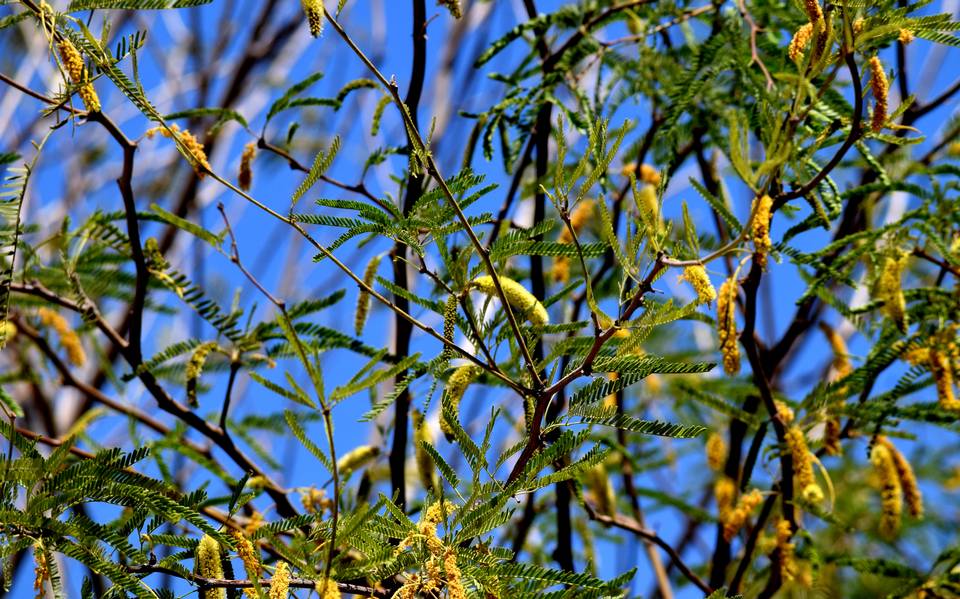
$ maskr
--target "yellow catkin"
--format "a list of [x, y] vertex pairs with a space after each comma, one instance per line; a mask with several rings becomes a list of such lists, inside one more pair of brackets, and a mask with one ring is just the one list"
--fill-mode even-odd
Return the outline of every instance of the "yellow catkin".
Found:
[[777, 522], [776, 533], [776, 549], [779, 556], [781, 578], [785, 581], [792, 581], [796, 574], [795, 549], [795, 544], [791, 542], [792, 532], [792, 528], [789, 520], [783, 519]]
[[310, 33], [315, 39], [322, 35], [324, 19], [324, 0], [301, 0], [303, 9], [307, 20]]
[[[220, 554], [221, 548], [219, 542], [209, 535], [204, 535], [196, 548], [194, 569], [196, 574], [201, 577], [211, 579], [224, 579], [224, 574]], [[226, 599], [225, 588], [209, 588], [199, 592], [200, 599]]]
[[812, 458], [803, 432], [799, 427], [793, 426], [785, 432], [785, 441], [792, 458], [794, 473], [801, 496], [805, 501], [812, 503], [820, 503], [824, 498], [822, 490], [815, 480]]
[[448, 595], [449, 599], [466, 599], [467, 595], [462, 580], [462, 574], [457, 564], [455, 552], [451, 549], [447, 549], [444, 558], [444, 570], [446, 574]]
[[144, 135], [150, 140], [158, 133], [164, 137], [179, 140], [187, 156], [187, 158], [199, 178], [203, 178], [207, 171], [213, 171], [208, 161], [204, 145], [187, 129], [181, 130], [178, 124], [173, 124], [168, 127], [157, 126], [147, 130]]
[[460, 3], [460, 0], [437, 0], [437, 5], [445, 7], [450, 13], [454, 18], [459, 19], [462, 17], [462, 11]]
[[424, 489], [435, 494], [439, 494], [439, 480], [433, 458], [423, 446], [423, 442], [433, 445], [434, 440], [430, 429], [423, 416], [418, 410], [414, 409], [411, 414], [414, 433], [414, 455], [420, 481]]
[[[500, 276], [499, 280], [505, 297], [510, 306], [536, 326], [544, 326], [549, 324], [549, 316], [543, 304], [531, 293], [519, 283], [506, 277]], [[488, 275], [476, 277], [470, 284], [470, 286], [486, 294], [494, 297], [498, 295], [493, 278]]]
[[101, 111], [101, 105], [94, 87], [89, 78], [89, 74], [85, 68], [81, 54], [69, 39], [63, 37], [57, 46], [62, 63], [73, 84], [79, 86], [77, 92], [88, 111]]
[[726, 442], [721, 434], [714, 432], [708, 438], [706, 444], [706, 455], [708, 467], [715, 471], [720, 471], [724, 466], [727, 457], [728, 449]]
[[0, 321], [0, 347], [15, 338], [18, 332], [17, 326], [8, 321]]
[[871, 127], [874, 132], [879, 132], [883, 129], [887, 119], [888, 101], [888, 80], [882, 64], [880, 60], [876, 55], [869, 59], [870, 71], [871, 71], [870, 82], [871, 89], [876, 102], [872, 120]]
[[905, 45], [911, 43], [914, 39], [914, 34], [910, 30], [906, 29], [900, 29], [899, 31], [898, 40]]
[[274, 575], [270, 582], [269, 599], [287, 599], [289, 594], [289, 585], [291, 575], [289, 565], [284, 561], [280, 561], [275, 570]]
[[186, 365], [185, 373], [187, 397], [188, 402], [191, 406], [196, 407], [198, 403], [197, 396], [197, 388], [199, 379], [209, 354], [219, 346], [216, 342], [206, 342], [196, 347]]
[[367, 289], [372, 287], [374, 281], [382, 258], [382, 254], [378, 254], [369, 261], [364, 271], [363, 280], [365, 287], [360, 287], [357, 299], [355, 314], [354, 329], [357, 336], [361, 335], [370, 312], [372, 297]]
[[945, 410], [955, 412], [960, 412], [960, 400], [957, 399], [954, 390], [954, 375], [953, 366], [948, 356], [943, 352], [937, 349], [929, 348], [929, 367], [934, 379], [938, 397], [938, 402], [940, 407]]
[[717, 298], [717, 294], [703, 266], [698, 264], [686, 267], [680, 279], [688, 282], [693, 288], [697, 295], [697, 303], [709, 303]]
[[795, 417], [795, 411], [787, 404], [780, 400], [775, 400], [774, 402], [776, 409], [776, 413], [777, 417], [783, 424], [788, 425], [794, 421]]
[[603, 464], [599, 463], [588, 469], [584, 472], [585, 482], [592, 496], [598, 511], [603, 514], [613, 516], [616, 512], [616, 496], [613, 487], [610, 483], [609, 474]]
[[849, 351], [845, 339], [834, 329], [824, 322], [820, 322], [819, 327], [827, 339], [831, 347], [833, 354], [831, 381], [841, 379], [851, 374], [853, 370], [849, 357]]
[[816, 26], [818, 24], [822, 25], [824, 18], [822, 8], [817, 0], [805, 0], [805, 8], [809, 21]]
[[46, 595], [44, 584], [50, 577], [49, 568], [43, 546], [40, 542], [34, 543], [33, 553], [35, 565], [35, 574], [33, 587], [36, 592], [35, 599], [43, 599]]
[[876, 299], [883, 301], [882, 311], [885, 316], [895, 323], [898, 328], [902, 333], [906, 333], [908, 325], [905, 299], [902, 286], [902, 274], [906, 265], [907, 253], [897, 252], [896, 254], [887, 256], [884, 260], [876, 287]]
[[730, 276], [720, 287], [717, 299], [717, 329], [724, 370], [729, 376], [736, 376], [740, 370], [740, 354], [738, 340], [736, 317], [736, 299], [738, 291], [738, 283], [735, 276]]
[[79, 335], [71, 327], [68, 321], [56, 311], [42, 307], [38, 309], [38, 315], [42, 324], [54, 330], [59, 338], [60, 345], [66, 352], [68, 361], [76, 366], [83, 366], [86, 361], [86, 356]]
[[328, 497], [323, 489], [318, 489], [311, 487], [301, 491], [301, 502], [306, 512], [311, 513], [321, 513], [327, 509], [331, 509], [333, 504], [332, 500]]
[[723, 519], [723, 535], [725, 540], [729, 542], [744, 525], [751, 514], [763, 500], [762, 494], [756, 488], [751, 491], [741, 496], [735, 508], [729, 511]]
[[[258, 553], [249, 539], [241, 532], [237, 530], [231, 530], [230, 534], [236, 548], [237, 553], [243, 564], [248, 579], [258, 579], [262, 573], [262, 567]], [[257, 595], [255, 589], [249, 588], [244, 589], [244, 594], [252, 599], [256, 599]]]
[[788, 55], [791, 60], [795, 62], [799, 61], [802, 57], [804, 51], [809, 44], [813, 34], [813, 23], [806, 23], [797, 30], [792, 39], [788, 47]]
[[315, 589], [320, 599], [341, 599], [342, 595], [336, 582], [329, 579], [324, 579], [316, 583]]
[[714, 489], [714, 493], [719, 515], [721, 520], [725, 518], [727, 513], [733, 508], [734, 500], [736, 496], [737, 488], [735, 481], [726, 476], [722, 476], [715, 482]]
[[770, 196], [765, 195], [755, 201], [754, 215], [752, 227], [752, 236], [756, 257], [761, 267], [766, 267], [768, 254], [772, 248], [772, 243], [770, 237], [770, 224], [773, 201]]
[[834, 416], [829, 416], [825, 423], [823, 447], [828, 455], [838, 456], [842, 455], [841, 436], [842, 428], [839, 418]]
[[252, 187], [252, 163], [256, 153], [257, 146], [255, 142], [251, 142], [245, 145], [241, 156], [241, 160], [238, 175], [238, 185], [242, 190], [247, 191]]
[[[457, 295], [451, 294], [448, 298], [445, 304], [443, 316], [444, 320], [443, 332], [443, 336], [446, 341], [453, 343], [456, 331], [458, 303]], [[443, 356], [449, 359], [455, 357], [456, 351], [445, 344], [442, 352]]]
[[881, 512], [879, 530], [882, 536], [889, 540], [895, 538], [899, 531], [903, 504], [901, 483], [892, 454], [887, 446], [881, 443], [876, 443], [871, 451], [870, 458], [878, 478], [880, 486], [881, 498]]
[[866, 23], [863, 18], [859, 18], [854, 20], [852, 27], [854, 37], [859, 36], [863, 31], [865, 27]]
[[[579, 234], [593, 216], [596, 204], [594, 200], [589, 199], [580, 202], [570, 214], [570, 227], [564, 225], [558, 237], [557, 242], [565, 244], [572, 244], [574, 240], [573, 235], [570, 230], [571, 227], [575, 233]], [[555, 282], [564, 283], [569, 280], [570, 270], [570, 258], [566, 256], [559, 256], [554, 259], [551, 271], [552, 277]]]
[[653, 232], [658, 232], [662, 229], [663, 219], [660, 208], [657, 195], [656, 187], [651, 184], [645, 184], [639, 187], [638, 193], [635, 197], [636, 204], [645, 225]]
[[923, 518], [923, 501], [916, 477], [911, 465], [906, 458], [886, 436], [878, 436], [877, 443], [885, 446], [890, 453], [901, 485], [904, 500], [911, 516], [915, 518]]
[[337, 461], [337, 467], [340, 477], [344, 478], [353, 472], [364, 467], [374, 460], [380, 453], [380, 448], [369, 445], [363, 445], [350, 451]]
[[[660, 172], [650, 164], [644, 163], [640, 165], [638, 180], [642, 183], [655, 187], [659, 186], [661, 179]], [[637, 168], [635, 163], [630, 163], [622, 167], [621, 174], [626, 177], [636, 174]]]
[[[455, 418], [459, 412], [459, 405], [466, 390], [481, 374], [482, 370], [479, 366], [471, 365], [466, 365], [458, 368], [452, 373], [448, 379], [445, 390], [447, 401], [452, 408]], [[449, 441], [453, 441], [454, 437], [453, 429], [445, 417], [441, 414], [440, 425], [441, 430]]]

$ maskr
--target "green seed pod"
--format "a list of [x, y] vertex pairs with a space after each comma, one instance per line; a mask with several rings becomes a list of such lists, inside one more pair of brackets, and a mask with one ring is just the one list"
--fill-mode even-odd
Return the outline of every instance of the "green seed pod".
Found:
[[[480, 367], [473, 365], [466, 365], [458, 368], [451, 374], [447, 382], [445, 394], [446, 395], [444, 408], [449, 405], [455, 415], [459, 413], [459, 404], [468, 386], [476, 380], [483, 371]], [[449, 442], [454, 440], [453, 429], [447, 421], [448, 420], [441, 414], [440, 427]]]
[[354, 471], [364, 467], [375, 459], [380, 454], [380, 448], [368, 445], [363, 445], [350, 451], [337, 461], [337, 466], [338, 472], [341, 478], [345, 478]]
[[436, 494], [439, 489], [439, 481], [434, 462], [432, 456], [423, 448], [422, 443], [433, 445], [434, 441], [432, 433], [423, 416], [418, 410], [414, 409], [411, 414], [414, 432], [414, 452], [418, 473], [421, 483], [426, 490]]
[[[543, 304], [531, 293], [519, 283], [506, 277], [500, 276], [499, 280], [505, 297], [510, 306], [518, 311], [533, 324], [537, 326], [543, 326], [549, 324], [549, 316]], [[476, 278], [469, 285], [490, 296], [497, 297], [497, 291], [492, 276], [484, 275]]]
[[[224, 579], [224, 573], [221, 558], [221, 548], [219, 542], [209, 535], [204, 535], [196, 548], [194, 570], [198, 576], [211, 579]], [[200, 591], [200, 599], [226, 599], [225, 588], [214, 588]]]

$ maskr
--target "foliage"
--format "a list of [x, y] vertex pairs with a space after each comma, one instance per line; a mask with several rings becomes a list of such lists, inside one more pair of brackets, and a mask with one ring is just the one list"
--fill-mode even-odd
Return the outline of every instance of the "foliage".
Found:
[[[906, 49], [943, 47], [955, 61], [959, 23], [923, 2], [702, 3], [601, 0], [562, 3], [505, 28], [494, 2], [412, 0], [413, 31], [412, 49], [394, 76], [363, 28], [364, 0], [266, 5], [240, 22], [206, 1], [73, 1], [60, 6], [24, 0], [0, 4], [0, 43], [52, 68], [59, 86], [51, 93], [0, 58], [0, 73], [26, 134], [3, 140], [4, 189], [0, 193], [1, 433], [7, 444], [0, 482], [0, 548], [5, 592], [23, 589], [31, 557], [37, 593], [68, 597], [67, 573], [82, 573], [84, 597], [252, 596], [501, 597], [621, 597], [650, 582], [661, 596], [952, 596], [960, 593], [953, 495], [960, 465], [943, 466], [957, 445], [960, 306], [960, 117], [935, 130], [927, 116], [947, 114], [960, 87], [913, 95]], [[330, 56], [329, 82], [312, 61], [287, 80], [275, 75], [290, 41]], [[428, 69], [427, 27], [447, 44], [446, 72]], [[645, 548], [643, 560], [612, 560], [612, 546], [633, 541]], [[308, 478], [291, 469], [283, 444], [311, 462]], [[197, 69], [183, 78], [152, 72], [192, 60]], [[659, 531], [664, 520], [687, 529], [675, 542]], [[63, 44], [83, 58], [70, 64], [53, 50]], [[711, 549], [706, 559], [686, 550], [695, 541]], [[206, 67], [206, 46], [224, 54]]]

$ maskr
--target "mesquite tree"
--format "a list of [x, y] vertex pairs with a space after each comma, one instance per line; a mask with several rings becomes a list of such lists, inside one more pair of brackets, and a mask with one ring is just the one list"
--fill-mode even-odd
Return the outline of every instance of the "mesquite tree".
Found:
[[953, 2], [609, 0], [409, 0], [4, 0], [0, 5], [0, 158], [6, 177], [0, 200], [2, 477], [0, 481], [0, 555], [4, 593], [41, 597], [491, 597], [748, 596], [950, 597], [960, 594], [960, 548], [956, 540], [960, 283], [960, 119], [953, 115], [957, 92]]

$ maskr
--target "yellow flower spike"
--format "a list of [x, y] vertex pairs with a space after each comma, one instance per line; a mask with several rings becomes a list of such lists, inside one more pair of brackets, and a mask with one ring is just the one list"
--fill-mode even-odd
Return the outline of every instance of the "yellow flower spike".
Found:
[[906, 458], [886, 436], [877, 436], [877, 443], [885, 446], [889, 451], [901, 485], [903, 496], [910, 514], [915, 518], [923, 518], [923, 504], [922, 495], [912, 467]]
[[256, 154], [257, 147], [255, 142], [251, 142], [245, 145], [242, 155], [238, 175], [238, 185], [242, 190], [247, 191], [251, 188], [252, 182], [252, 162]]
[[824, 448], [828, 456], [829, 455], [837, 456], [842, 455], [841, 437], [842, 427], [838, 417], [830, 416], [825, 423], [824, 438]]
[[289, 594], [289, 586], [291, 574], [289, 565], [284, 561], [280, 561], [275, 570], [274, 575], [270, 582], [269, 599], [287, 599]]
[[725, 540], [729, 543], [746, 522], [750, 515], [763, 500], [762, 494], [756, 488], [751, 491], [743, 495], [737, 503], [736, 507], [729, 511], [722, 520], [723, 524], [723, 535]]
[[450, 13], [454, 18], [459, 19], [462, 17], [462, 11], [460, 3], [460, 0], [437, 0], [437, 6], [444, 6]]
[[659, 187], [661, 180], [661, 175], [654, 167], [645, 163], [640, 166], [640, 181], [654, 187]]
[[659, 233], [663, 227], [663, 220], [655, 186], [651, 184], [645, 184], [640, 186], [638, 192], [635, 196], [635, 202], [642, 218], [643, 222], [652, 233]]
[[8, 321], [0, 321], [0, 347], [2, 347], [17, 336], [18, 330], [15, 324]]
[[38, 541], [33, 545], [33, 554], [35, 565], [35, 574], [33, 587], [36, 592], [36, 597], [39, 599], [46, 597], [46, 592], [44, 588], [44, 582], [50, 578], [49, 567], [42, 543]]
[[364, 467], [374, 460], [380, 453], [380, 448], [369, 445], [363, 445], [352, 450], [346, 454], [337, 461], [337, 466], [338, 472], [341, 478], [346, 478], [351, 473]]
[[[249, 539], [242, 532], [235, 530], [231, 530], [230, 535], [233, 540], [236, 547], [237, 554], [243, 563], [247, 578], [252, 579], [258, 579], [262, 573], [262, 566], [260, 562], [259, 554]], [[244, 590], [244, 594], [252, 599], [257, 599], [256, 589], [248, 588]]]
[[752, 224], [752, 238], [757, 259], [761, 267], [765, 268], [767, 264], [767, 256], [772, 247], [772, 243], [770, 237], [770, 224], [773, 201], [770, 196], [765, 195], [755, 200], [754, 213]]
[[697, 294], [697, 303], [709, 303], [717, 298], [717, 294], [703, 266], [698, 264], [686, 267], [680, 279], [688, 282]]
[[584, 473], [586, 486], [588, 487], [599, 512], [609, 516], [614, 516], [616, 513], [616, 496], [609, 479], [609, 473], [603, 464], [599, 463], [588, 469]]
[[899, 531], [903, 504], [901, 483], [892, 454], [887, 446], [881, 443], [876, 443], [869, 454], [880, 484], [881, 498], [881, 514], [879, 528], [881, 535], [889, 540], [895, 538]]
[[[575, 233], [580, 233], [593, 216], [596, 204], [594, 200], [588, 199], [579, 203], [570, 214], [570, 225], [573, 229]], [[573, 243], [573, 237], [570, 232], [570, 228], [564, 225], [558, 237], [558, 242], [568, 244]]]
[[906, 29], [900, 29], [899, 31], [898, 40], [905, 45], [911, 43], [914, 39], [914, 34], [910, 30]]
[[86, 361], [86, 356], [79, 335], [71, 327], [68, 321], [56, 311], [44, 307], [38, 308], [38, 315], [40, 320], [43, 325], [54, 330], [59, 338], [60, 345], [66, 351], [68, 361], [76, 366], [83, 366]]
[[[204, 578], [213, 579], [224, 579], [224, 574], [220, 555], [221, 549], [219, 542], [209, 535], [204, 535], [196, 548], [194, 569], [196, 574]], [[225, 588], [213, 588], [200, 591], [200, 599], [226, 599]]]
[[168, 127], [157, 126], [147, 130], [144, 135], [150, 140], [158, 133], [164, 137], [174, 139], [180, 142], [188, 160], [199, 178], [203, 178], [207, 171], [212, 171], [212, 168], [208, 161], [204, 145], [190, 131], [185, 129], [181, 130], [177, 124], [173, 124]]
[[555, 283], [563, 284], [569, 281], [570, 275], [570, 261], [568, 257], [564, 256], [559, 256], [554, 258], [551, 270], [551, 277]]
[[888, 101], [888, 91], [889, 83], [881, 61], [877, 56], [870, 57], [869, 64], [871, 73], [870, 80], [871, 89], [876, 102], [876, 106], [874, 110], [871, 127], [874, 132], [879, 132], [883, 129], [887, 119]]
[[722, 476], [715, 482], [714, 493], [719, 515], [721, 520], [725, 519], [726, 515], [733, 507], [737, 489], [735, 481], [726, 476]]
[[876, 299], [884, 302], [882, 309], [884, 315], [896, 324], [898, 329], [903, 333], [907, 332], [908, 324], [906, 310], [906, 303], [902, 286], [902, 274], [905, 267], [908, 254], [900, 251], [895, 254], [887, 256], [884, 260], [879, 278], [876, 284]]
[[[459, 413], [459, 405], [466, 390], [483, 372], [479, 366], [471, 365], [467, 365], [457, 368], [450, 376], [447, 382], [445, 392], [449, 400], [447, 400], [453, 409], [455, 416]], [[441, 413], [440, 426], [441, 430], [447, 439], [452, 442], [454, 438], [453, 429], [445, 417]]]
[[423, 416], [418, 410], [414, 409], [411, 414], [414, 433], [414, 455], [420, 481], [424, 489], [435, 494], [439, 494], [439, 479], [432, 456], [423, 448], [422, 443], [428, 443], [432, 446], [434, 441], [432, 433]]
[[849, 350], [845, 340], [836, 330], [824, 322], [820, 322], [818, 326], [824, 334], [830, 344], [833, 354], [833, 360], [832, 364], [833, 374], [830, 380], [836, 380], [844, 378], [854, 371], [849, 359]]
[[[499, 276], [500, 284], [507, 302], [523, 316], [536, 326], [544, 326], [549, 324], [549, 316], [543, 304], [531, 293], [519, 283], [506, 277]], [[492, 277], [488, 275], [476, 277], [470, 284], [471, 287], [493, 297], [497, 297], [497, 291]]]
[[822, 8], [817, 0], [805, 0], [805, 10], [808, 16], [810, 23], [815, 25], [820, 24], [822, 26], [824, 19]]
[[782, 519], [777, 523], [776, 532], [776, 548], [779, 555], [781, 576], [784, 581], [792, 581], [796, 575], [795, 544], [790, 541], [792, 534], [792, 528], [790, 523], [787, 519]]
[[813, 23], [806, 23], [797, 30], [792, 39], [788, 47], [788, 56], [792, 61], [797, 62], [802, 59], [803, 53], [809, 44], [813, 34]]
[[728, 453], [728, 448], [726, 442], [721, 434], [714, 432], [708, 438], [706, 444], [706, 454], [708, 467], [715, 471], [719, 471], [723, 469]]
[[57, 46], [62, 63], [73, 84], [80, 86], [77, 92], [88, 111], [97, 112], [101, 110], [101, 105], [93, 84], [89, 79], [89, 74], [85, 68], [81, 54], [69, 39], [63, 37]]
[[[456, 331], [458, 303], [458, 299], [456, 295], [451, 294], [448, 298], [445, 304], [443, 316], [444, 320], [443, 333], [444, 340], [453, 343]], [[456, 351], [445, 345], [442, 351], [443, 356], [449, 359], [455, 357]]]
[[942, 409], [953, 412], [960, 412], [960, 400], [957, 400], [954, 390], [954, 376], [953, 365], [946, 354], [934, 348], [929, 348], [929, 367], [934, 379], [937, 392], [939, 405]]
[[315, 589], [320, 599], [341, 599], [342, 595], [336, 582], [330, 579], [324, 579], [317, 582], [315, 586]]
[[738, 340], [736, 317], [736, 299], [738, 291], [738, 283], [734, 274], [721, 285], [717, 300], [717, 326], [720, 349], [723, 359], [724, 372], [732, 377], [740, 372], [740, 356]]
[[324, 0], [301, 0], [302, 6], [307, 20], [310, 33], [314, 38], [320, 37], [323, 31], [324, 15]]
[[814, 474], [812, 458], [804, 434], [800, 428], [793, 426], [786, 431], [785, 442], [792, 458], [794, 473], [802, 499], [810, 503], [820, 503], [824, 498], [822, 490], [816, 482]]
[[[355, 312], [354, 327], [355, 334], [359, 336], [361, 335], [369, 315], [372, 301], [370, 294], [365, 287], [361, 287], [357, 297], [357, 303]], [[363, 281], [367, 287], [372, 287], [382, 259], [382, 254], [376, 254], [368, 263], [364, 271]]]

